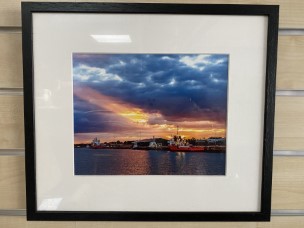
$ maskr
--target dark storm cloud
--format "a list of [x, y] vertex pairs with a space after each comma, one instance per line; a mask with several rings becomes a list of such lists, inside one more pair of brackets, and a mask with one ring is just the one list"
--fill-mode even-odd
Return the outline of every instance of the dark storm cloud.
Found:
[[[143, 109], [149, 113], [159, 112], [166, 120], [173, 121], [190, 121], [207, 120], [221, 122], [226, 122], [227, 100], [228, 62], [228, 55], [208, 55], [188, 54], [176, 55], [170, 54], [166, 55], [158, 54], [73, 54], [73, 58], [74, 86], [87, 86], [96, 90], [105, 95], [113, 97]], [[101, 117], [107, 115], [100, 112], [92, 113], [85, 118], [77, 111], [81, 110], [85, 112], [95, 108], [76, 98], [75, 103], [75, 120], [81, 124], [77, 128], [78, 132], [85, 128], [91, 132], [96, 129], [105, 128], [106, 125], [98, 121]], [[87, 129], [86, 121], [91, 119], [99, 123], [91, 129]]]
[[129, 125], [122, 118], [118, 118], [116, 115], [109, 111], [100, 108], [87, 102], [80, 99], [74, 96], [74, 132], [77, 133], [100, 132], [116, 133], [121, 132], [125, 130], [129, 130]]

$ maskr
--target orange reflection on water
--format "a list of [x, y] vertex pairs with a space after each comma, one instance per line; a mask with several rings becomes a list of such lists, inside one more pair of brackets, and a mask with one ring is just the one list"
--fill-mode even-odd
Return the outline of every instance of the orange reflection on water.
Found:
[[[95, 174], [102, 173], [106, 173], [112, 175], [147, 175], [151, 174], [151, 162], [147, 151], [138, 150], [118, 149], [111, 149], [107, 150], [102, 150], [103, 154], [99, 154], [95, 155], [93, 167]], [[110, 166], [104, 167], [99, 165], [103, 163], [108, 163]], [[109, 151], [108, 155], [106, 151]]]

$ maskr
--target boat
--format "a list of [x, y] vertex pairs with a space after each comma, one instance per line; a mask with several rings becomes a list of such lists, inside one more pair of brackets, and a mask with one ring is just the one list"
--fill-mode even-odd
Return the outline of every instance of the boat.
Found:
[[201, 152], [205, 151], [205, 147], [203, 146], [195, 146], [188, 143], [183, 139], [182, 140], [181, 136], [174, 136], [169, 142], [169, 143], [168, 147], [169, 151], [174, 152]]
[[97, 139], [97, 137], [93, 139], [90, 145], [90, 148], [93, 149], [104, 149], [105, 147], [105, 145], [99, 142], [101, 141]]
[[156, 142], [155, 143], [155, 138], [151, 139], [146, 139], [135, 141], [133, 147], [134, 150], [146, 150], [157, 149], [158, 146]]
[[169, 151], [174, 152], [201, 152], [205, 151], [205, 148], [202, 146], [194, 146], [190, 145], [186, 146], [174, 145], [169, 145], [168, 147]]
[[138, 140], [133, 143], [133, 149], [136, 150], [163, 150], [167, 149], [168, 141], [167, 139], [159, 138], [155, 138], [153, 135], [153, 138]]

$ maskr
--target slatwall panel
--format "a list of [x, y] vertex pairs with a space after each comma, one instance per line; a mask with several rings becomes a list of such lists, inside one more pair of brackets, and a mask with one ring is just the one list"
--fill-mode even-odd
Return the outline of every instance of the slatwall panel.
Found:
[[0, 223], [6, 228], [72, 228], [287, 228], [303, 228], [304, 226], [303, 217], [293, 217], [287, 216], [273, 217], [271, 223], [259, 222], [232, 222], [228, 223], [214, 222], [189, 222], [185, 223], [171, 222], [51, 222], [31, 221], [27, 222], [25, 217], [0, 216]]
[[[4, 214], [19, 214], [18, 209], [25, 209], [25, 190], [24, 157], [22, 152], [16, 153], [16, 149], [22, 149], [24, 145], [23, 122], [23, 109], [22, 84], [20, 0], [0, 0], [0, 227], [25, 227], [32, 228], [57, 227], [77, 228], [88, 227], [109, 227], [113, 228], [126, 227], [164, 228], [177, 227], [193, 228], [204, 227], [226, 227], [263, 228], [304, 227], [304, 216], [295, 216], [304, 213], [304, 155], [304, 97], [300, 96], [277, 96], [275, 127], [275, 142], [274, 147], [281, 156], [274, 156], [273, 193], [272, 206], [275, 214], [280, 214], [281, 216], [272, 216], [272, 223], [201, 223], [191, 222], [186, 223], [142, 222], [31, 222], [27, 222], [24, 216], [8, 216]], [[230, 0], [206, 0], [192, 1], [177, 0], [171, 1], [167, 0], [167, 2], [192, 3], [233, 3], [256, 4], [280, 4], [280, 28], [284, 28], [284, 36], [279, 36], [277, 90], [292, 90], [304, 90], [304, 1], [300, 0], [240, 0], [236, 1]], [[130, 0], [127, 2], [165, 2], [152, 0]], [[294, 35], [294, 30], [288, 29], [297, 29], [295, 34], [303, 34], [303, 35]], [[112, 2], [112, 0], [101, 0], [105, 2]], [[283, 156], [285, 155], [298, 155], [296, 156]], [[115, 2], [126, 2], [121, 0]]]
[[24, 148], [24, 135], [23, 130], [24, 132], [23, 121], [23, 98], [24, 97], [20, 96], [0, 95], [0, 149], [20, 148]]
[[[304, 69], [304, 35], [302, 36], [279, 36], [278, 56], [277, 79], [277, 89], [284, 90], [292, 89], [293, 90], [300, 90], [304, 88], [304, 75], [303, 77]], [[304, 15], [304, 9], [303, 12]]]
[[304, 97], [279, 96], [276, 100], [275, 127], [275, 133], [274, 150], [303, 150], [304, 146]]
[[8, 33], [3, 31], [0, 35], [0, 88], [22, 88], [22, 55], [21, 48], [22, 50], [21, 36], [21, 32], [12, 32]]
[[[0, 209], [25, 209], [25, 177], [24, 173], [25, 169], [24, 164], [24, 156], [0, 156]], [[0, 226], [1, 228], [1, 223]]]

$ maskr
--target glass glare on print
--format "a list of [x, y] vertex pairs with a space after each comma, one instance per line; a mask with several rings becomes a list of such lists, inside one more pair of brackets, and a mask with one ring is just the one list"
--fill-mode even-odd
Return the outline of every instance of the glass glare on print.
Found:
[[226, 163], [226, 134], [228, 67], [229, 55], [225, 54], [112, 54], [90, 53], [73, 53], [73, 59], [74, 134], [74, 175], [225, 175]]

